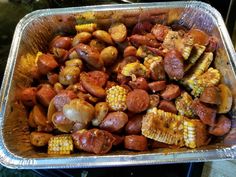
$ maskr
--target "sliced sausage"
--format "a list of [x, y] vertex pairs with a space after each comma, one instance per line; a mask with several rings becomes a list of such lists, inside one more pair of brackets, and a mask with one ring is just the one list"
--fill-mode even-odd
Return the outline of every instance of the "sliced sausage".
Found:
[[199, 117], [203, 123], [208, 125], [210, 126], [214, 126], [215, 122], [216, 114], [216, 110], [212, 108], [208, 107], [202, 103], [201, 103], [199, 99], [196, 99], [192, 102], [191, 107], [193, 110]]
[[200, 101], [205, 103], [212, 104], [216, 104], [216, 105], [220, 104], [220, 91], [218, 87], [212, 86], [210, 87], [206, 87], [200, 97]]
[[150, 89], [153, 93], [160, 91], [165, 90], [166, 86], [166, 81], [156, 81], [154, 82], [150, 82], [148, 85]]
[[49, 83], [53, 85], [58, 82], [58, 74], [56, 73], [48, 73], [47, 76]]
[[205, 51], [208, 52], [215, 52], [218, 47], [218, 42], [219, 42], [217, 38], [212, 36], [210, 37], [209, 38], [209, 42], [207, 46], [206, 47]]
[[37, 62], [38, 69], [39, 73], [47, 75], [46, 74], [51, 71], [57, 67], [58, 67], [58, 64], [53, 56], [49, 54], [43, 54], [39, 56]]
[[165, 55], [164, 60], [164, 67], [165, 71], [171, 80], [172, 79], [178, 80], [183, 78], [184, 74], [184, 69], [183, 58], [180, 52], [176, 50], [171, 50]]
[[80, 43], [88, 43], [92, 37], [91, 33], [87, 32], [79, 32], [81, 33], [77, 33], [73, 39], [72, 42], [72, 46], [75, 46]]
[[128, 123], [126, 124], [125, 129], [126, 134], [131, 135], [139, 134], [141, 133], [141, 129], [143, 116], [142, 114], [138, 114], [136, 115], [135, 115], [129, 119]]
[[90, 65], [95, 68], [100, 69], [103, 67], [103, 62], [99, 59], [99, 55], [100, 55], [98, 51], [95, 49], [94, 49], [88, 45], [86, 45], [81, 43], [75, 46], [75, 50], [77, 53], [79, 58], [80, 58]]
[[129, 136], [125, 136], [124, 141], [124, 146], [126, 149], [138, 151], [143, 151], [147, 150], [147, 138], [142, 135], [127, 135]]
[[32, 116], [34, 121], [37, 126], [47, 126], [47, 119], [45, 111], [40, 105], [35, 105], [33, 108], [32, 112]]
[[148, 109], [152, 108], [157, 107], [160, 101], [160, 96], [157, 94], [152, 94], [150, 95], [149, 96], [150, 100]]
[[152, 34], [140, 35], [137, 34], [133, 35], [128, 38], [131, 43], [136, 47], [138, 47], [142, 45], [146, 45], [152, 47], [159, 47], [160, 45], [160, 44]]
[[114, 139], [113, 146], [118, 146], [122, 144], [123, 144], [124, 140], [124, 136], [116, 135], [117, 134], [112, 134], [115, 140]]
[[194, 41], [194, 43], [206, 46], [209, 42], [209, 36], [203, 31], [199, 29], [194, 28], [192, 29], [187, 33], [189, 34], [193, 37]]
[[210, 127], [209, 132], [209, 133], [214, 135], [217, 136], [222, 136], [226, 134], [230, 131], [231, 127], [231, 120], [225, 116], [224, 115], [220, 115], [220, 116], [216, 122], [216, 124], [212, 127]]
[[52, 99], [56, 94], [56, 93], [53, 88], [49, 85], [48, 84], [44, 84], [40, 86], [36, 94], [36, 96], [40, 103], [46, 107], [48, 107], [50, 102]]
[[127, 46], [124, 50], [123, 56], [124, 58], [130, 56], [136, 56], [137, 49], [133, 46]]
[[23, 103], [24, 105], [29, 106], [34, 106], [36, 103], [36, 97], [37, 89], [34, 87], [31, 87], [23, 89], [20, 95], [20, 99]]
[[160, 41], [164, 41], [165, 37], [170, 29], [168, 29], [170, 28], [166, 26], [161, 24], [157, 24], [151, 29], [151, 33], [156, 37], [156, 39]]
[[69, 37], [65, 37], [57, 36], [51, 41], [50, 45], [50, 49], [56, 48], [60, 48], [68, 50], [71, 48], [72, 43], [72, 39]]
[[74, 143], [75, 147], [79, 149], [87, 152], [91, 152], [97, 154], [104, 154], [108, 152], [112, 147], [113, 143], [115, 140], [115, 139], [112, 135], [112, 134], [106, 131], [97, 129], [91, 129], [89, 130], [84, 130], [78, 131], [72, 134], [72, 136]]
[[50, 138], [54, 136], [53, 135], [48, 133], [38, 132], [32, 132], [30, 135], [30, 143], [35, 146], [40, 147], [45, 146], [47, 145]]
[[161, 100], [159, 105], [158, 108], [163, 110], [167, 112], [171, 112], [172, 113], [177, 114], [177, 110], [174, 103], [172, 101], [162, 100]]
[[139, 113], [146, 110], [148, 108], [150, 100], [149, 97], [148, 93], [144, 90], [140, 89], [134, 89], [134, 90], [128, 93], [126, 100], [126, 102], [128, 110], [135, 113]]
[[105, 86], [109, 76], [108, 75], [107, 73], [100, 71], [91, 71], [87, 73], [89, 78], [89, 80], [91, 80], [93, 82], [97, 85], [101, 87], [104, 87]]
[[119, 112], [114, 112], [108, 113], [104, 120], [102, 122], [99, 126], [100, 128], [108, 131], [113, 133], [114, 132], [118, 132], [125, 126], [128, 121], [128, 117], [126, 113], [118, 111]]
[[181, 92], [180, 87], [178, 85], [172, 84], [168, 84], [170, 85], [167, 85], [165, 90], [161, 93], [161, 97], [166, 100], [171, 100], [177, 98], [179, 95], [180, 97]]
[[106, 95], [105, 89], [103, 89], [103, 88], [92, 81], [87, 73], [81, 73], [80, 76], [81, 83], [84, 89], [90, 93], [90, 94], [95, 96], [99, 98], [104, 98]]
[[137, 79], [133, 81], [129, 81], [129, 87], [130, 85], [132, 89], [139, 89], [148, 90], [148, 84], [145, 78], [141, 77], [137, 78], [135, 78]]

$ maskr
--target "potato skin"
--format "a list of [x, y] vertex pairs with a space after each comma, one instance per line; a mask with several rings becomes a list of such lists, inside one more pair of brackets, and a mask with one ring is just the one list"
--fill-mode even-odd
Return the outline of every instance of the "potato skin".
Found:
[[118, 54], [118, 50], [114, 47], [112, 46], [110, 46], [105, 48], [101, 51], [100, 56], [100, 60], [103, 61], [105, 66], [107, 66], [115, 62], [117, 58]]
[[147, 150], [147, 138], [142, 135], [127, 135], [129, 136], [125, 136], [124, 141], [124, 146], [126, 149], [138, 151], [143, 151]]
[[50, 138], [54, 136], [53, 135], [48, 133], [38, 132], [32, 132], [30, 135], [30, 141], [32, 145], [39, 147], [45, 146], [47, 145]]
[[110, 30], [108, 30], [111, 35], [111, 38], [116, 42], [122, 42], [126, 39], [127, 35], [127, 30], [126, 26], [122, 23], [115, 23], [111, 25], [109, 29]]
[[125, 125], [128, 121], [128, 117], [126, 113], [118, 111], [119, 112], [113, 112], [108, 114], [102, 122], [99, 127], [102, 129], [106, 130], [113, 133], [114, 132], [119, 132]]

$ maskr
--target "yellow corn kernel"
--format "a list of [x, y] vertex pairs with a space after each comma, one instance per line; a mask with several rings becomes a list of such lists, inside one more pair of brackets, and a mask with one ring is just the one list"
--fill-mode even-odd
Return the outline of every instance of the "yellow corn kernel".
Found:
[[191, 110], [191, 105], [193, 100], [191, 96], [186, 92], [182, 92], [184, 93], [181, 93], [181, 96], [177, 98], [175, 102], [176, 106], [177, 111], [178, 109], [179, 114], [185, 116], [190, 117], [194, 117], [195, 115], [192, 109]]
[[146, 77], [148, 73], [148, 71], [146, 67], [142, 64], [137, 62], [132, 62], [134, 63], [129, 63], [125, 65], [122, 69], [121, 74], [123, 74], [125, 76], [130, 76], [134, 75], [138, 77]]
[[50, 138], [48, 145], [48, 154], [61, 155], [65, 155], [70, 154], [73, 150], [73, 141], [71, 136], [67, 134], [63, 134], [65, 135], [58, 135]]
[[107, 96], [106, 97], [106, 101], [108, 104], [111, 110], [116, 111], [123, 111], [127, 109], [126, 100], [126, 98], [128, 91], [124, 88], [120, 86], [117, 85], [112, 87], [106, 91]]
[[183, 125], [184, 123], [184, 140], [185, 146], [189, 147], [190, 148], [195, 148], [200, 146], [205, 145], [208, 143], [208, 137], [207, 126], [203, 124], [200, 120], [196, 119], [185, 119]]
[[183, 128], [183, 120], [186, 119], [184, 116], [182, 116], [167, 112], [163, 111], [164, 110], [155, 109], [153, 113], [153, 111], [149, 111], [144, 117], [142, 123], [142, 134], [147, 137], [154, 140], [168, 144], [173, 144], [177, 145], [182, 146], [184, 145]]
[[151, 65], [155, 62], [161, 62], [162, 61], [162, 57], [160, 56], [152, 56], [150, 55], [144, 58], [144, 63], [143, 63], [146, 68], [150, 69]]
[[90, 32], [90, 33], [94, 32], [97, 28], [97, 24], [95, 23], [90, 23], [88, 24], [79, 24], [75, 26], [76, 31], [79, 32]]
[[182, 55], [185, 60], [187, 60], [189, 57], [191, 53], [193, 46], [194, 41], [192, 36], [190, 35], [185, 35], [183, 39], [182, 37], [182, 46], [183, 44], [182, 48], [180, 44], [180, 50]]

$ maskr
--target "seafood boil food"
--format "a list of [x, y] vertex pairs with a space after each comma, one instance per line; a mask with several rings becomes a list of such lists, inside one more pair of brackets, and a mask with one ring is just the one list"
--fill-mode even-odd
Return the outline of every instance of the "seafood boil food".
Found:
[[231, 120], [227, 113], [231, 110], [232, 102], [232, 93], [226, 84], [220, 82], [222, 75], [214, 66], [213, 62], [218, 44], [218, 39], [197, 28], [188, 29], [183, 27], [179, 28], [146, 21], [141, 21], [130, 28], [120, 22], [112, 23], [109, 27], [101, 26], [95, 23], [89, 23], [77, 24], [75, 27], [77, 34], [73, 36], [62, 34], [56, 34], [49, 44], [47, 51], [39, 51], [35, 59], [36, 66], [32, 70], [33, 83], [30, 87], [22, 88], [17, 100], [26, 107], [29, 113], [28, 122], [31, 130], [30, 139], [31, 144], [36, 147], [47, 147], [48, 154], [61, 155], [75, 153], [82, 151], [98, 154], [104, 154], [116, 149], [125, 149], [133, 151], [143, 151], [154, 148], [167, 147], [175, 148], [182, 147], [195, 148], [209, 144], [214, 137], [227, 135], [231, 128]]

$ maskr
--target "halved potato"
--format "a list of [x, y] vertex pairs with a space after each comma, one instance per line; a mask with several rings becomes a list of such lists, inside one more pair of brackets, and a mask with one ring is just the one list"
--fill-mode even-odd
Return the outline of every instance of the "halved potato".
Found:
[[230, 111], [232, 105], [233, 97], [232, 99], [232, 94], [229, 88], [225, 84], [221, 84], [218, 86], [220, 90], [220, 98], [221, 102], [218, 106], [217, 112], [220, 113], [226, 113]]

